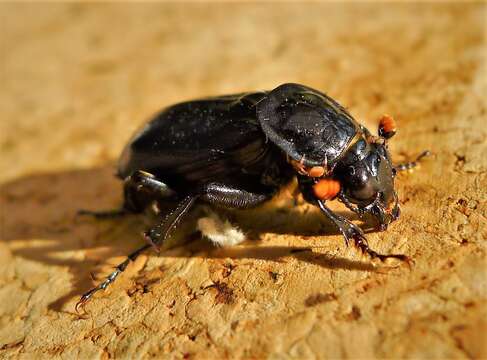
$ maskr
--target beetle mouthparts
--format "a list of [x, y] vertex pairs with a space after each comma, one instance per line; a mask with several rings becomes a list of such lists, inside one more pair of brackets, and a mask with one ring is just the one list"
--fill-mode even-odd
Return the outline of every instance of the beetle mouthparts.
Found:
[[398, 198], [396, 193], [394, 193], [394, 200], [390, 202], [386, 208], [385, 208], [379, 203], [377, 201], [371, 209], [372, 214], [378, 219], [380, 228], [382, 231], [386, 230], [388, 225], [394, 221], [397, 220], [400, 214], [400, 208], [398, 202]]

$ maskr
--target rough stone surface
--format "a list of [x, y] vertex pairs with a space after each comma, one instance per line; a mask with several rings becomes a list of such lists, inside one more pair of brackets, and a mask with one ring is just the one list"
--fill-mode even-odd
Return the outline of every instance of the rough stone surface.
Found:
[[[174, 358], [486, 358], [487, 306], [486, 258], [487, 218], [487, 84], [485, 3], [441, 4], [334, 3], [226, 4], [1, 4], [0, 9], [1, 36], [0, 149], [1, 234], [0, 239], [0, 357], [5, 358], [147, 358], [152, 356]], [[375, 266], [352, 249], [346, 249], [335, 229], [313, 209], [302, 204], [294, 208], [285, 192], [277, 201], [259, 210], [228, 214], [248, 235], [248, 241], [229, 249], [216, 248], [192, 233], [191, 222], [178, 234], [188, 243], [157, 255], [151, 252], [132, 265], [116, 284], [86, 305], [87, 316], [78, 316], [73, 309], [80, 294], [91, 287], [90, 271], [101, 277], [130, 250], [143, 243], [139, 233], [155, 220], [142, 216], [104, 221], [75, 217], [78, 208], [112, 208], [121, 202], [121, 184], [113, 178], [114, 161], [132, 132], [161, 107], [194, 97], [276, 87], [282, 82], [297, 82], [321, 89], [345, 104], [356, 118], [375, 131], [377, 117], [386, 112], [395, 116], [400, 131], [390, 144], [396, 161], [410, 159], [424, 149], [431, 149], [435, 156], [423, 162], [418, 170], [398, 177], [397, 185], [403, 211], [402, 216], [386, 233], [368, 233], [370, 245], [381, 252], [402, 252], [414, 258], [414, 266]]]

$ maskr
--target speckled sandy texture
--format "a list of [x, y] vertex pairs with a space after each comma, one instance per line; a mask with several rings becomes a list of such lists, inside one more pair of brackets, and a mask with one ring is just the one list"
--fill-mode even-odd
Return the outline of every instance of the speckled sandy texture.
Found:
[[[251, 4], [16, 4], [1, 3], [0, 8], [1, 39], [0, 134], [1, 231], [0, 242], [0, 356], [4, 358], [200, 358], [450, 358], [487, 358], [486, 343], [487, 131], [486, 4], [445, 4]], [[270, 88], [291, 80], [322, 89], [346, 105], [355, 116], [375, 131], [377, 117], [386, 112], [396, 117], [400, 131], [391, 144], [395, 160], [407, 160], [427, 148], [436, 154], [413, 173], [400, 175], [397, 183], [403, 215], [386, 233], [369, 233], [370, 246], [383, 252], [404, 252], [415, 260], [414, 267], [376, 268], [352, 249], [345, 249], [342, 238], [315, 210], [303, 205], [292, 209], [286, 196], [262, 209], [232, 216], [248, 234], [249, 241], [230, 249], [215, 249], [196, 235], [180, 237], [191, 242], [157, 256], [153, 252], [142, 258], [111, 288], [86, 306], [88, 316], [82, 319], [73, 312], [79, 294], [91, 287], [90, 271], [102, 276], [128, 251], [143, 243], [139, 233], [154, 220], [142, 216], [102, 222], [74, 216], [78, 208], [112, 208], [121, 202], [121, 185], [112, 177], [114, 161], [133, 130], [164, 105], [200, 96]]]

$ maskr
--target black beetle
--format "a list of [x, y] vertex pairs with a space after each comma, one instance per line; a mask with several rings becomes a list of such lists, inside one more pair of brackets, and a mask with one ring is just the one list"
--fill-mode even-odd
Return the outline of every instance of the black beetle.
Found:
[[[416, 166], [414, 162], [393, 166], [387, 147], [387, 139], [395, 134], [393, 119], [384, 115], [379, 126], [379, 137], [374, 136], [354, 119], [341, 105], [323, 93], [299, 84], [284, 84], [269, 92], [258, 92], [216, 97], [180, 103], [165, 109], [136, 134], [123, 151], [119, 162], [118, 175], [124, 182], [124, 203], [122, 209], [109, 212], [81, 212], [101, 217], [141, 212], [151, 204], [169, 199], [176, 200], [173, 210], [162, 217], [159, 223], [144, 234], [148, 244], [135, 251], [108, 276], [106, 280], [83, 295], [78, 305], [85, 303], [96, 291], [104, 289], [142, 252], [151, 247], [159, 248], [175, 226], [197, 202], [239, 209], [254, 207], [272, 198], [280, 188], [297, 176], [299, 188], [305, 200], [317, 206], [340, 230], [347, 244], [351, 241], [366, 254], [379, 259], [393, 258], [407, 260], [407, 256], [396, 254], [381, 255], [368, 247], [363, 231], [350, 221], [335, 213], [325, 205], [325, 201], [337, 198], [360, 216], [367, 212], [377, 218], [380, 230], [385, 230], [399, 215], [398, 199], [394, 189], [394, 177], [397, 170], [404, 170]], [[429, 153], [424, 151], [417, 160]]]

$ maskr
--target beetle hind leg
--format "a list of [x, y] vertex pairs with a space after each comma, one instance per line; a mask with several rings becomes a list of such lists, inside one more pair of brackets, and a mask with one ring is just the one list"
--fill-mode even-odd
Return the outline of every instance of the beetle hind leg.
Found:
[[106, 210], [97, 211], [87, 210], [84, 209], [78, 210], [77, 215], [84, 216], [90, 216], [94, 217], [98, 219], [105, 219], [121, 217], [130, 213], [129, 211], [122, 207], [122, 208]]
[[148, 172], [138, 170], [124, 180], [124, 203], [120, 208], [114, 209], [97, 211], [85, 210], [79, 210], [77, 215], [84, 215], [93, 216], [99, 219], [105, 219], [118, 217], [130, 214], [139, 213], [143, 211], [155, 200], [159, 200], [174, 197], [175, 193], [164, 183]]
[[143, 211], [156, 200], [175, 198], [176, 194], [170, 187], [154, 175], [144, 171], [138, 170], [124, 180], [124, 201], [123, 208], [134, 213], [139, 213]]

